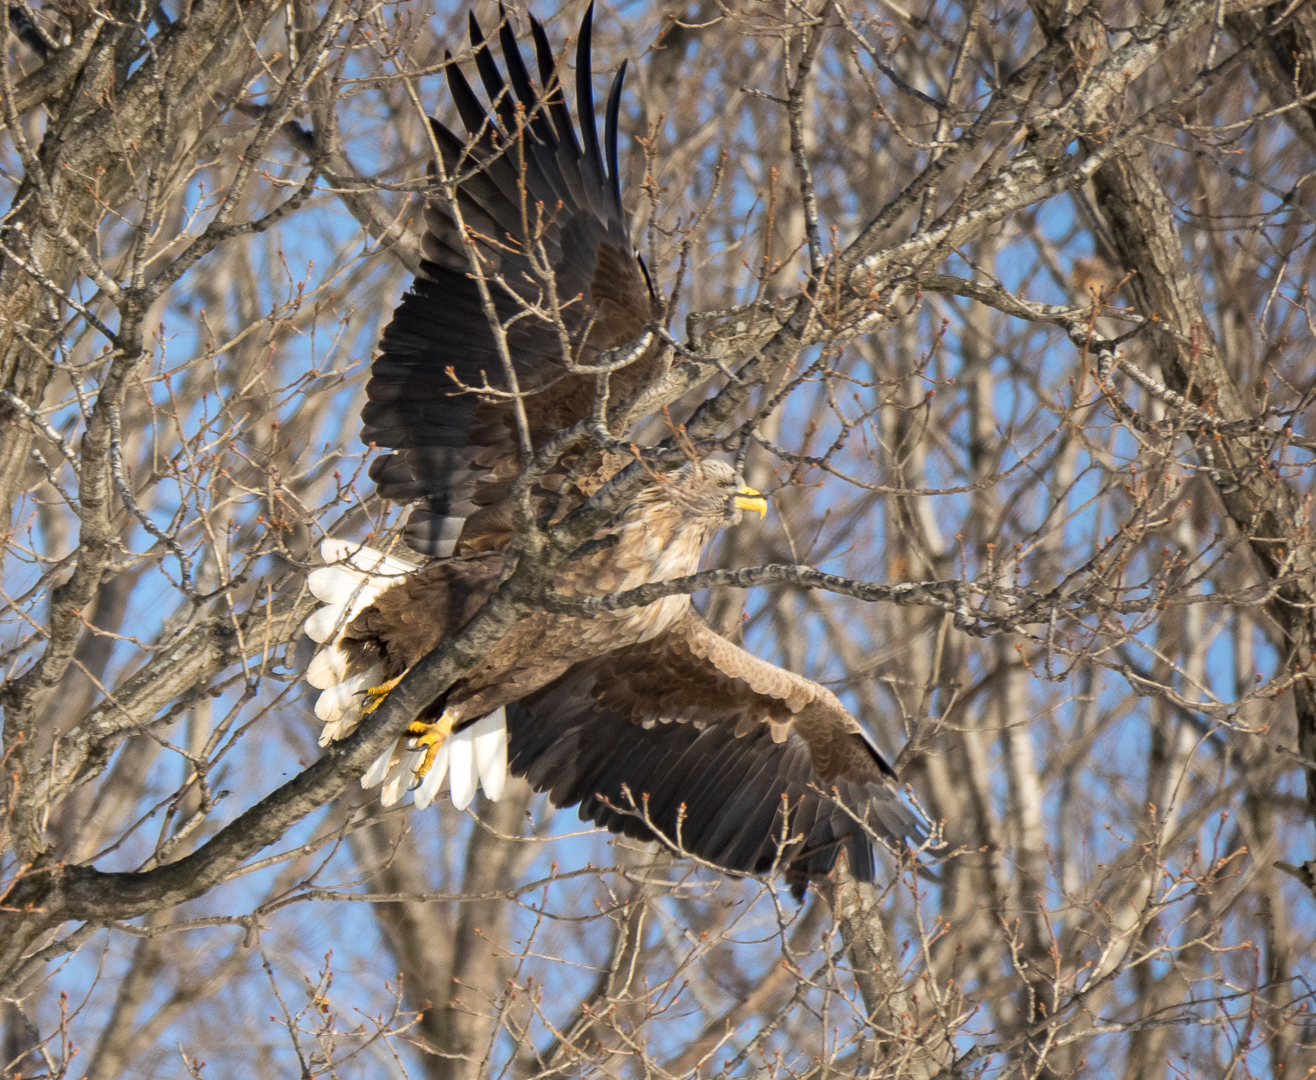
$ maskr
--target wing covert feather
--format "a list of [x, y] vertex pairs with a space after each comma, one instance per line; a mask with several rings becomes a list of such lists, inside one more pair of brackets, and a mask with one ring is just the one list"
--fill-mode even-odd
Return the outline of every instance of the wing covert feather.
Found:
[[893, 772], [863, 728], [826, 688], [744, 652], [692, 614], [662, 635], [580, 665], [509, 710], [510, 767], [559, 806], [580, 805], [580, 818], [636, 838], [652, 839], [657, 832], [686, 851], [735, 873], [764, 873], [779, 864], [798, 896], [809, 879], [829, 873], [842, 849], [860, 880], [873, 880], [872, 834], [897, 844], [904, 838], [922, 839], [923, 826], [894, 791]]

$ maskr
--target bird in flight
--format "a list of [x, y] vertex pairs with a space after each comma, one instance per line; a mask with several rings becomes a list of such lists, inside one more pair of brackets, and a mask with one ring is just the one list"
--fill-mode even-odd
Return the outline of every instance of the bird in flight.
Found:
[[[575, 69], [576, 129], [547, 34], [530, 18], [539, 81], [533, 79], [506, 17], [497, 30], [505, 77], [472, 15], [470, 38], [487, 107], [448, 56], [447, 82], [466, 137], [432, 120], [435, 147], [456, 198], [426, 203], [422, 269], [384, 333], [367, 387], [362, 440], [390, 449], [369, 470], [382, 499], [412, 504], [401, 537], [425, 566], [342, 539], [327, 539], [307, 586], [324, 605], [307, 620], [306, 633], [323, 646], [308, 668], [324, 744], [345, 737], [415, 663], [468, 622], [498, 587], [513, 529], [511, 490], [523, 468], [523, 437], [537, 451], [556, 433], [596, 414], [596, 367], [605, 352], [640, 340], [662, 312], [622, 204], [616, 153], [624, 63], [612, 82], [599, 141], [590, 67], [592, 4], [579, 29]], [[519, 621], [480, 662], [423, 712], [361, 779], [391, 805], [410, 789], [418, 808], [430, 805], [446, 780], [453, 805], [464, 810], [480, 788], [497, 800], [509, 775], [522, 776], [560, 808], [579, 804], [581, 818], [638, 839], [655, 840], [733, 873], [761, 874], [780, 867], [798, 896], [844, 852], [857, 879], [873, 880], [873, 837], [894, 843], [922, 837], [920, 821], [897, 796], [895, 773], [864, 728], [826, 687], [755, 657], [712, 630], [683, 594], [589, 618], [541, 611]], [[766, 514], [767, 501], [724, 462], [704, 458], [659, 476], [558, 570], [554, 586], [566, 596], [598, 596], [695, 573], [711, 537], [749, 512]], [[531, 491], [534, 506], [557, 521], [578, 507], [634, 458], [588, 447], [564, 456]], [[624, 402], [662, 373], [668, 355], [651, 343], [608, 377], [608, 403]]]

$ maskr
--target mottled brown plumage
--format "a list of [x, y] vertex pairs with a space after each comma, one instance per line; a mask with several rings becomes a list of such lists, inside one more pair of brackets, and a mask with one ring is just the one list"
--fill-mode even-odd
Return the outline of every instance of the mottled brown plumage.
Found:
[[[454, 806], [467, 806], [479, 784], [496, 799], [508, 764], [561, 806], [580, 804], [582, 817], [637, 837], [658, 836], [734, 872], [763, 872], [779, 861], [795, 887], [830, 869], [843, 848], [861, 881], [874, 876], [870, 837], [917, 837], [920, 825], [894, 794], [893, 773], [865, 731], [828, 689], [752, 656], [716, 633], [695, 612], [687, 595], [586, 618], [539, 612], [521, 621], [443, 696], [362, 779], [393, 803], [410, 784], [418, 806], [429, 805], [448, 770]], [[423, 269], [386, 329], [367, 389], [363, 438], [393, 450], [370, 469], [383, 499], [413, 503], [403, 538], [415, 551], [439, 558], [423, 569], [344, 541], [325, 541], [326, 567], [311, 573], [309, 588], [327, 604], [307, 622], [307, 633], [327, 645], [308, 668], [326, 741], [344, 736], [396, 678], [470, 620], [497, 587], [513, 525], [508, 496], [523, 464], [509, 402], [462, 388], [507, 383], [454, 215], [436, 200], [426, 208]], [[659, 312], [646, 270], [633, 250], [620, 197], [616, 148], [621, 72], [612, 84], [602, 145], [595, 130], [589, 59], [591, 12], [586, 12], [577, 53], [578, 140], [543, 29], [532, 20], [541, 87], [533, 85], [508, 24], [499, 30], [509, 89], [471, 19], [476, 64], [492, 107], [483, 107], [455, 64], [448, 67], [449, 86], [470, 141], [433, 124], [446, 172], [464, 175], [456, 196], [507, 339], [534, 447], [593, 412], [595, 380], [570, 368], [636, 339]], [[559, 569], [553, 585], [566, 596], [600, 596], [696, 572], [711, 536], [765, 502], [723, 462], [692, 462], [641, 491], [624, 513]], [[561, 461], [532, 493], [537, 506], [560, 517], [581, 503], [630, 459], [591, 450]], [[652, 349], [610, 378], [611, 402], [621, 401], [660, 372], [663, 356]], [[542, 249], [548, 256], [568, 342], [564, 350], [558, 325], [526, 310], [543, 302], [546, 285], [527, 252]]]
[[[567, 597], [598, 596], [696, 572], [706, 542], [722, 527], [739, 522], [747, 497], [733, 469], [720, 461], [688, 465], [641, 491], [620, 522], [601, 531], [581, 555], [567, 562], [554, 579], [555, 589]], [[539, 689], [574, 665], [619, 647], [646, 641], [686, 614], [691, 598], [679, 594], [641, 608], [628, 608], [588, 618], [541, 612], [515, 624], [482, 662], [453, 687], [437, 706], [458, 726]], [[388, 679], [399, 675], [467, 622], [496, 588], [502, 569], [500, 554], [443, 560], [393, 584], [349, 623], [339, 646], [353, 655], [349, 676], [381, 662]]]

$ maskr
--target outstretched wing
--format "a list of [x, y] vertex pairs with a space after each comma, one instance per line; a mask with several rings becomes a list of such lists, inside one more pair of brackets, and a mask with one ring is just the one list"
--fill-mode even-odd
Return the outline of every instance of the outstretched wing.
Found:
[[[404, 531], [408, 546], [428, 555], [450, 555], [460, 537], [464, 551], [498, 547], [508, 527], [498, 512], [521, 465], [510, 403], [460, 390], [485, 384], [505, 391], [508, 383], [473, 270], [485, 277], [521, 390], [540, 390], [524, 402], [532, 438], [537, 447], [553, 432], [590, 415], [594, 377], [567, 374], [561, 333], [547, 316], [550, 275], [571, 351], [581, 361], [638, 337], [655, 310], [647, 274], [631, 244], [628, 220], [620, 201], [616, 131], [625, 64], [611, 83], [602, 146], [596, 131], [590, 61], [592, 4], [581, 25], [576, 58], [576, 96], [582, 136], [578, 139], [546, 33], [531, 19], [541, 85], [534, 85], [506, 19], [498, 33], [510, 87], [504, 80], [472, 14], [469, 26], [476, 62], [491, 108], [485, 109], [456, 64], [447, 65], [448, 85], [469, 138], [461, 138], [437, 121], [430, 121], [447, 176], [460, 178], [456, 203], [483, 265], [470, 267], [458, 222], [438, 200], [426, 206], [422, 269], [385, 331], [367, 388], [362, 440], [398, 451], [374, 461], [370, 474], [384, 499], [419, 502]], [[616, 374], [610, 390], [617, 401], [649, 373], [643, 361]]]
[[524, 776], [558, 806], [580, 805], [580, 818], [636, 838], [653, 839], [642, 812], [668, 841], [731, 872], [763, 873], [780, 864], [798, 896], [810, 879], [828, 874], [842, 848], [857, 879], [871, 882], [875, 873], [869, 832], [895, 843], [924, 836], [919, 820], [898, 798], [893, 771], [864, 729], [825, 687], [755, 657], [718, 635], [693, 611], [677, 625], [648, 642], [622, 649], [578, 667], [508, 711], [511, 772]]

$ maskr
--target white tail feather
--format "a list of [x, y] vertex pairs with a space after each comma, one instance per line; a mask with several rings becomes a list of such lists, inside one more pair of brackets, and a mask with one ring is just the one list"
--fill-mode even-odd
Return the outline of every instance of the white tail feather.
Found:
[[327, 689], [347, 677], [347, 665], [350, 659], [345, 652], [335, 644], [324, 648], [314, 656], [307, 670], [305, 678], [308, 684], [317, 689]]
[[307, 580], [308, 589], [321, 603], [348, 605], [360, 592], [373, 591], [365, 583], [368, 575], [340, 566], [327, 566], [316, 569], [309, 574]]
[[306, 621], [304, 628], [307, 635], [319, 643], [325, 643], [335, 639], [345, 624], [345, 605], [329, 605], [318, 608]]
[[505, 710], [501, 707], [471, 726], [474, 756], [480, 784], [489, 800], [496, 802], [501, 796], [507, 773], [507, 754], [508, 742]]
[[367, 607], [402, 576], [414, 571], [414, 566], [375, 550], [350, 541], [327, 539], [321, 543], [321, 556], [333, 565], [318, 568], [308, 575], [308, 587], [312, 594], [326, 605], [311, 615], [305, 626], [307, 634], [318, 642], [328, 642], [341, 629], [340, 622], [345, 623]]
[[320, 746], [325, 747], [350, 735], [360, 721], [354, 716], [327, 723], [323, 727], [318, 740]]
[[399, 744], [395, 743], [383, 752], [373, 763], [361, 779], [361, 786], [367, 790], [382, 783], [387, 775], [395, 754], [398, 750]]
[[349, 735], [360, 720], [365, 690], [384, 681], [383, 668], [377, 665], [363, 674], [347, 676], [351, 658], [339, 645], [346, 625], [402, 576], [416, 569], [410, 564], [350, 540], [325, 539], [320, 546], [323, 559], [332, 564], [315, 569], [307, 577], [308, 590], [324, 605], [310, 615], [303, 627], [309, 637], [326, 646], [313, 657], [306, 674], [308, 684], [323, 691], [316, 704], [315, 713], [325, 724], [319, 740], [322, 746]]
[[394, 805], [411, 784], [415, 805], [422, 809], [432, 804], [442, 789], [444, 779], [448, 781], [453, 806], [461, 811], [468, 807], [481, 788], [491, 801], [499, 800], [505, 786], [507, 775], [507, 730], [504, 710], [501, 708], [450, 736], [438, 752], [429, 772], [416, 784], [413, 774], [423, 761], [424, 750], [406, 750], [407, 739], [401, 739], [378, 758], [361, 779], [361, 786], [367, 789], [383, 784], [380, 801], [386, 806]]
[[410, 574], [416, 569], [415, 565], [356, 542], [342, 539], [327, 538], [321, 542], [321, 554], [326, 563], [344, 563], [360, 571], [379, 577], [394, 578]]
[[358, 720], [364, 693], [368, 688], [377, 685], [383, 678], [383, 668], [376, 664], [366, 671], [353, 676], [324, 690], [319, 696], [315, 708], [316, 716], [327, 724], [338, 722], [349, 716]]
[[[365, 690], [384, 681], [384, 668], [379, 664], [357, 675], [346, 676], [351, 657], [338, 645], [346, 625], [400, 578], [415, 571], [414, 565], [352, 541], [325, 539], [320, 552], [329, 565], [315, 569], [308, 577], [308, 590], [324, 604], [305, 621], [306, 635], [324, 646], [310, 662], [305, 680], [321, 691], [314, 712], [325, 724], [319, 741], [322, 746], [351, 734], [360, 720]], [[424, 760], [424, 750], [409, 750], [406, 738], [400, 739], [375, 760], [360, 781], [364, 789], [382, 785], [381, 804], [392, 807], [410, 787], [416, 807], [425, 808], [433, 802], [447, 779], [453, 805], [463, 811], [481, 788], [492, 802], [500, 798], [506, 782], [508, 742], [505, 711], [500, 708], [451, 736], [439, 751], [428, 773], [417, 783], [414, 772]]]
[[452, 804], [458, 810], [465, 810], [474, 798], [478, 785], [478, 778], [476, 774], [472, 741], [470, 737], [460, 738], [453, 736], [447, 744], [450, 748], [449, 767], [449, 785]]
[[407, 750], [402, 754], [400, 759], [390, 770], [381, 792], [381, 804], [387, 807], [396, 804], [408, 789], [415, 770], [423, 762], [424, 750]]

